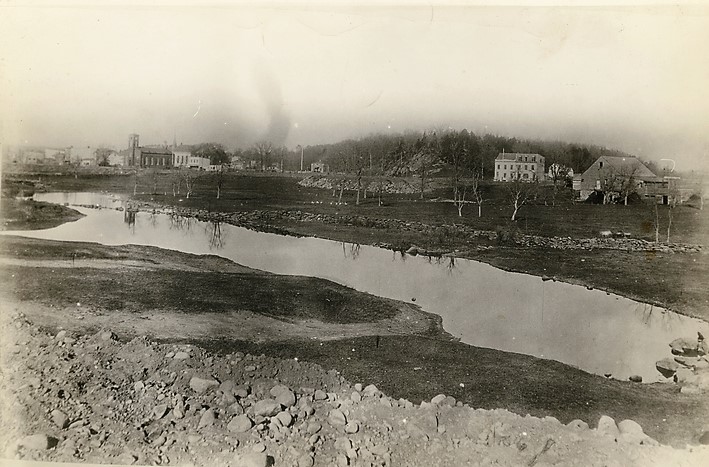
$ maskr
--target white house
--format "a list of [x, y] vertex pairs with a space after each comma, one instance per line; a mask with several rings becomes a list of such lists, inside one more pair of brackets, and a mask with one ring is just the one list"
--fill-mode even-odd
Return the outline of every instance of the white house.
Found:
[[495, 164], [494, 181], [512, 181], [518, 179], [527, 182], [540, 181], [544, 181], [544, 170], [545, 158], [539, 154], [521, 153], [503, 153], [498, 154], [495, 160]]

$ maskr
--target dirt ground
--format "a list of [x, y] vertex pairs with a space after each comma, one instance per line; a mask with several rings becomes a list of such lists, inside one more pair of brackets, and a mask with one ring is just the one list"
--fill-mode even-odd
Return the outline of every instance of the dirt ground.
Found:
[[502, 410], [481, 410], [442, 394], [416, 405], [407, 400], [391, 398], [366, 381], [352, 384], [333, 371], [296, 359], [283, 359], [240, 353], [216, 355], [190, 345], [157, 344], [143, 337], [124, 342], [107, 328], [90, 335], [63, 331], [51, 335], [35, 327], [23, 313], [10, 312], [2, 305], [2, 431], [0, 437], [4, 465], [13, 465], [11, 459], [50, 461], [154, 465], [309, 466], [495, 465], [702, 466], [709, 460], [709, 446], [695, 446], [682, 450], [659, 445], [632, 421], [603, 417], [594, 428], [579, 420], [564, 425], [552, 417], [524, 417]]

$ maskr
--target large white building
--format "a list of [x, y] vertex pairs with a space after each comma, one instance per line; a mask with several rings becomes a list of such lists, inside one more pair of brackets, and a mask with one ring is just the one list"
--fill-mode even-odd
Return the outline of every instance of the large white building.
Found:
[[518, 179], [527, 182], [540, 181], [544, 181], [545, 158], [539, 154], [517, 153], [498, 153], [498, 155], [495, 160], [495, 164], [494, 181], [512, 181]]

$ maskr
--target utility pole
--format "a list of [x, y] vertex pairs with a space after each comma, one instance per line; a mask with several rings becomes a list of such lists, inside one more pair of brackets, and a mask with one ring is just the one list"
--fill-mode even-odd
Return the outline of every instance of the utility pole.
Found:
[[301, 172], [304, 170], [304, 166], [303, 148], [301, 145], [297, 145], [297, 148], [300, 148], [301, 153], [300, 164], [300, 170]]

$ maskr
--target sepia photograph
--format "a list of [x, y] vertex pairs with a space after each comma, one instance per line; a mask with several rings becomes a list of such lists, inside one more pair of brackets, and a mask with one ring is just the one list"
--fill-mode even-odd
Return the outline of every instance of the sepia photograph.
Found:
[[709, 466], [709, 208], [709, 3], [702, 0], [428, 0], [245, 1], [233, 0], [0, 0], [0, 467], [134, 465], [263, 467], [536, 466]]

